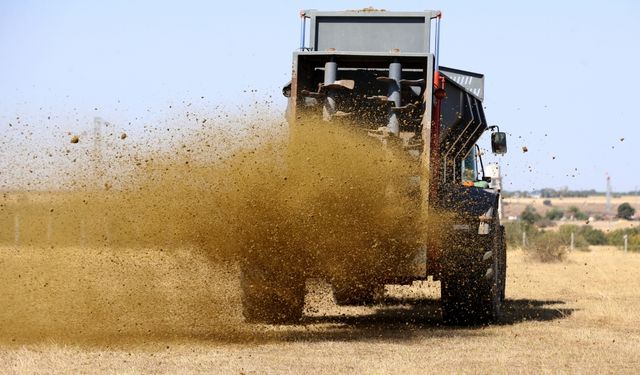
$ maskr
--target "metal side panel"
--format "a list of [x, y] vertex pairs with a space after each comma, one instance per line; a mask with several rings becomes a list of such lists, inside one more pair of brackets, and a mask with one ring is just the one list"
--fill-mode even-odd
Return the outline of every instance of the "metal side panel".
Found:
[[442, 105], [442, 114], [441, 153], [443, 157], [444, 181], [452, 181], [456, 179], [459, 164], [482, 135], [487, 126], [482, 103], [479, 98], [468, 92], [465, 88], [446, 77], [445, 89], [446, 95]]
[[364, 11], [324, 12], [308, 10], [304, 15], [310, 18], [310, 36], [311, 50], [318, 51], [334, 50], [339, 51], [387, 52], [391, 51], [428, 53], [430, 45], [430, 20], [440, 13], [436, 11], [412, 12]]
[[483, 101], [484, 97], [484, 75], [482, 74], [462, 70], [440, 66], [439, 71], [448, 78], [465, 89], [466, 91], [475, 96], [480, 100]]

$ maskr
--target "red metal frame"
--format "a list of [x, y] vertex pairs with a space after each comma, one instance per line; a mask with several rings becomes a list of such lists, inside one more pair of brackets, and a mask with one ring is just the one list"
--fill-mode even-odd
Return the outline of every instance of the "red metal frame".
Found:
[[[435, 104], [433, 108], [430, 145], [430, 157], [431, 163], [430, 170], [431, 174], [430, 178], [429, 201], [432, 208], [438, 201], [439, 191], [442, 185], [441, 176], [440, 142], [441, 128], [441, 109], [443, 97], [439, 97], [440, 95], [435, 95]], [[427, 266], [428, 274], [438, 278], [441, 272], [440, 260], [442, 251], [442, 238], [438, 235], [434, 233], [430, 233], [428, 237], [427, 250]], [[444, 77], [441, 77], [439, 70], [434, 70], [434, 93], [438, 90], [444, 90]]]

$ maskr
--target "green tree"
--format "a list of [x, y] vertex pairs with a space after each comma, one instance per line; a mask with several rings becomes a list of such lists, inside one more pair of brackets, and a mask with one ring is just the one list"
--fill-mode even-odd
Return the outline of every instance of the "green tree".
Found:
[[588, 215], [580, 210], [577, 206], [570, 206], [567, 211], [568, 214], [576, 220], [584, 220], [588, 219]]
[[606, 245], [608, 242], [606, 234], [601, 230], [595, 229], [588, 225], [580, 227], [579, 234], [582, 237], [591, 245]]
[[631, 220], [635, 213], [635, 210], [629, 203], [625, 202], [621, 204], [620, 204], [617, 209], [617, 217], [620, 218], [627, 220]]
[[521, 214], [520, 219], [524, 222], [530, 225], [534, 224], [542, 218], [540, 214], [538, 214], [536, 210], [533, 206], [527, 205]]
[[552, 208], [545, 213], [545, 218], [549, 220], [559, 220], [564, 216], [564, 212], [560, 209], [558, 208]]

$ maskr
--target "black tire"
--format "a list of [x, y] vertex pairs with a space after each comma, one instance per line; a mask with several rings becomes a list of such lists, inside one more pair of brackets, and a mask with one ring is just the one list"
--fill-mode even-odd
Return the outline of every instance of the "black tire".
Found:
[[382, 295], [384, 286], [377, 283], [365, 282], [355, 282], [333, 282], [332, 285], [333, 293], [336, 304], [341, 306], [352, 305], [371, 305], [376, 303], [378, 298]]
[[502, 277], [501, 254], [501, 241], [502, 237], [497, 216], [490, 226], [490, 235], [480, 235], [476, 233], [462, 232], [454, 236], [450, 240], [452, 248], [445, 261], [445, 266], [441, 281], [441, 301], [443, 322], [448, 325], [464, 326], [486, 324], [497, 321], [500, 315], [501, 303], [501, 281]]
[[301, 272], [282, 270], [270, 270], [249, 262], [241, 266], [241, 282], [243, 315], [247, 323], [280, 324], [294, 324], [299, 322], [303, 315], [305, 291], [305, 279]]

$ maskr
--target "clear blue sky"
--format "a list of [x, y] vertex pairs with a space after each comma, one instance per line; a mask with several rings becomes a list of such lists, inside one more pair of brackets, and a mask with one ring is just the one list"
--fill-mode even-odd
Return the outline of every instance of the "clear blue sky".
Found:
[[[502, 159], [508, 190], [567, 186], [573, 189], [605, 189], [605, 172], [610, 173], [615, 191], [627, 191], [640, 187], [640, 127], [640, 75], [637, 68], [640, 57], [640, 3], [633, 1], [530, 2], [466, 1], [230, 1], [0, 1], [0, 135], [7, 137], [10, 122], [19, 116], [28, 119], [37, 139], [47, 138], [42, 124], [52, 115], [72, 132], [98, 115], [132, 129], [166, 116], [169, 103], [193, 102], [211, 112], [218, 103], [232, 111], [235, 106], [273, 95], [276, 109], [286, 106], [279, 90], [290, 74], [291, 52], [299, 45], [299, 9], [344, 10], [372, 6], [389, 10], [441, 9], [444, 13], [441, 46], [441, 64], [486, 74], [486, 111], [489, 122], [511, 133], [509, 154]], [[3, 152], [4, 166], [12, 155]]]

